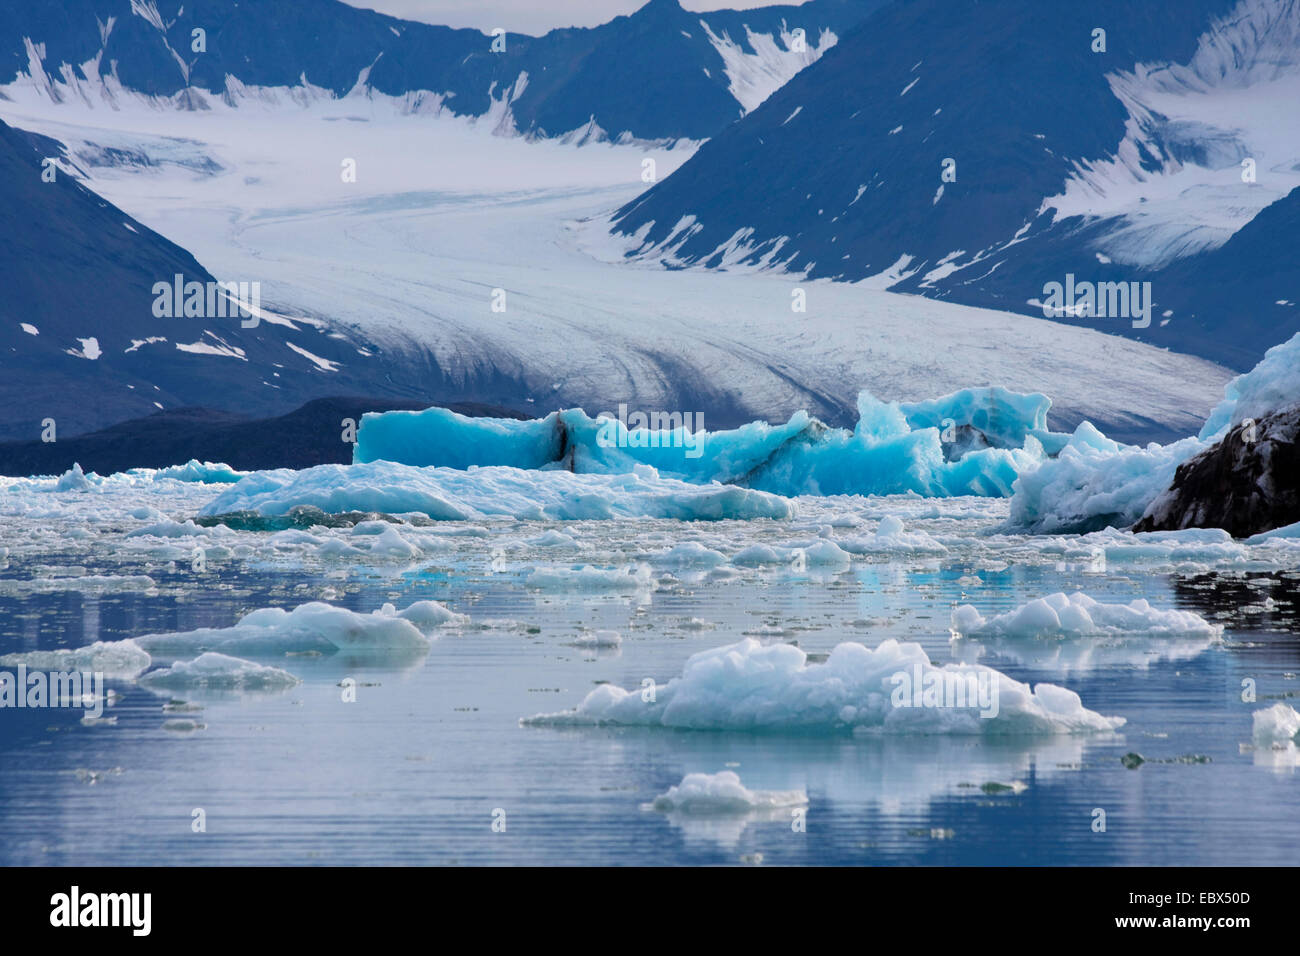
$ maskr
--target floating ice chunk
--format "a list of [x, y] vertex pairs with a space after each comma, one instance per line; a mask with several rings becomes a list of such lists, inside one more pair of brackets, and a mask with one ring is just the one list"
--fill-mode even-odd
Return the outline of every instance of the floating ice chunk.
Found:
[[862, 538], [842, 540], [841, 545], [846, 551], [858, 554], [903, 554], [934, 555], [947, 553], [948, 548], [925, 532], [905, 532], [903, 520], [891, 515], [883, 518], [872, 536]]
[[1198, 436], [1167, 445], [1123, 446], [1104, 438], [1089, 422], [1082, 423], [1056, 458], [1042, 462], [1038, 467], [1025, 469], [1015, 483], [1008, 529], [1042, 533], [1083, 533], [1107, 527], [1129, 527], [1159, 506], [1159, 500], [1171, 487], [1178, 466], [1202, 452], [1247, 418], [1257, 419], [1300, 401], [1300, 333], [1270, 350], [1253, 370], [1234, 379], [1225, 388], [1225, 399], [1214, 409]]
[[650, 557], [655, 565], [663, 567], [692, 568], [713, 568], [728, 562], [726, 555], [696, 542], [685, 542], [665, 551]]
[[378, 462], [372, 465], [357, 466], [323, 465], [296, 472], [288, 469], [254, 472], [223, 493], [201, 511], [202, 515], [217, 515], [240, 511], [253, 511], [265, 516], [281, 516], [300, 506], [314, 507], [327, 514], [351, 512], [374, 512], [385, 513], [418, 512], [436, 520], [467, 520], [474, 514], [470, 509], [459, 507], [442, 495], [436, 484], [421, 480], [422, 470]]
[[158, 470], [153, 473], [154, 480], [167, 479], [190, 483], [233, 483], [238, 481], [248, 473], [240, 472], [223, 463], [201, 462], [192, 458], [187, 464], [167, 467]]
[[163, 520], [150, 525], [135, 529], [127, 533], [126, 538], [143, 537], [175, 538], [190, 537], [201, 537], [213, 533], [220, 534], [219, 530], [200, 527], [191, 520], [180, 522], [164, 518]]
[[630, 592], [651, 589], [655, 583], [651, 569], [646, 564], [609, 569], [584, 566], [577, 568], [544, 568], [533, 571], [525, 580], [526, 587], [544, 590], [587, 592], [613, 591]]
[[692, 484], [655, 475], [651, 469], [616, 475], [576, 474], [563, 471], [528, 471], [510, 467], [484, 467], [461, 471], [451, 468], [417, 467], [378, 461], [350, 466], [324, 465], [297, 472], [285, 470], [252, 473], [202, 509], [204, 516], [251, 510], [265, 516], [284, 516], [297, 506], [311, 506], [330, 514], [356, 511], [394, 514], [419, 513], [436, 520], [480, 520], [489, 516], [505, 516], [528, 520], [571, 520], [640, 517], [707, 520], [792, 517], [793, 503], [774, 495], [734, 486]]
[[1257, 534], [1245, 540], [1247, 544], [1259, 544], [1276, 541], [1300, 539], [1300, 522]]
[[[574, 711], [538, 715], [522, 720], [523, 725], [629, 725], [692, 729], [826, 733], [868, 732], [938, 734], [1034, 735], [1104, 732], [1123, 726], [1123, 718], [1102, 716], [1084, 708], [1077, 693], [1044, 683], [1033, 688], [981, 665], [932, 665], [921, 645], [887, 640], [873, 650], [856, 643], [839, 644], [824, 663], [810, 665], [803, 650], [788, 644], [763, 645], [752, 638], [697, 654], [688, 659], [682, 675], [659, 687], [653, 696], [605, 684], [594, 689]], [[960, 706], [930, 706], [899, 690], [907, 686], [966, 685], [980, 681], [991, 690], [996, 707], [982, 707], [971, 698]]]
[[993, 447], [1007, 449], [1022, 448], [1030, 435], [1048, 437], [1047, 415], [1051, 407], [1051, 399], [1040, 393], [1016, 393], [1001, 387], [968, 388], [937, 399], [913, 403], [902, 403], [900, 407], [912, 429], [931, 428], [943, 429], [950, 426], [969, 426], [979, 430]]
[[1146, 447], [1124, 446], [1105, 438], [1090, 423], [1083, 422], [1056, 458], [1044, 461], [1036, 468], [1024, 470], [1015, 482], [1007, 529], [1035, 533], [1085, 533], [1108, 527], [1128, 527], [1140, 520], [1150, 504], [1171, 485], [1178, 466], [1206, 447], [1199, 439], [1189, 438], [1164, 446], [1153, 444]]
[[577, 548], [577, 541], [571, 536], [557, 530], [551, 529], [536, 537], [527, 540], [523, 543], [535, 547]]
[[765, 565], [788, 564], [791, 560], [791, 553], [788, 548], [779, 550], [767, 545], [756, 544], [745, 547], [735, 554], [731, 560], [734, 565], [741, 567], [757, 567]]
[[[532, 422], [467, 418], [442, 409], [365, 415], [353, 459], [359, 463], [386, 461], [437, 467], [511, 466], [526, 469], [562, 469], [583, 474], [631, 474], [648, 467], [663, 475], [698, 484], [721, 482], [789, 496], [804, 494], [885, 494], [911, 492], [928, 496], [1009, 496], [1016, 474], [1042, 457], [1044, 441], [1058, 447], [1065, 439], [1046, 431], [1047, 398], [1041, 395], [1021, 395], [1002, 389], [969, 389], [931, 402], [905, 406], [881, 402], [865, 392], [859, 396], [859, 420], [853, 431], [829, 428], [801, 411], [781, 426], [757, 421], [732, 430], [710, 432], [672, 415], [611, 417], [590, 418], [582, 410], [566, 410]], [[952, 440], [945, 454], [945, 430], [952, 425], [980, 429], [981, 446], [954, 455]]]
[[851, 566], [851, 554], [833, 541], [823, 540], [802, 548], [794, 549], [794, 555], [793, 560], [797, 566], [804, 565], [810, 567], [838, 569], [846, 569]]
[[320, 602], [304, 604], [290, 611], [279, 608], [266, 608], [246, 614], [233, 627], [217, 629], [205, 628], [187, 632], [147, 635], [136, 639], [151, 655], [178, 658], [209, 651], [258, 655], [315, 652], [326, 654], [341, 652], [395, 652], [427, 650], [431, 645], [429, 634], [435, 627], [468, 621], [466, 617], [454, 614], [440, 605], [425, 601], [417, 603], [399, 613], [390, 604], [370, 614], [362, 614]]
[[1185, 564], [1194, 562], [1199, 563], [1230, 564], [1244, 562], [1247, 558], [1247, 549], [1236, 542], [1228, 532], [1221, 529], [1184, 529], [1176, 531], [1131, 533], [1110, 529], [1086, 535], [1076, 541], [1079, 546], [1099, 549], [1106, 561], [1117, 563]]
[[571, 644], [578, 647], [597, 649], [608, 649], [617, 648], [622, 645], [622, 637], [617, 632], [608, 630], [600, 630], [590, 634], [583, 634], [574, 639]]
[[376, 613], [386, 616], [396, 616], [413, 624], [423, 632], [427, 633], [436, 628], [447, 626], [463, 626], [469, 622], [469, 616], [452, 611], [438, 601], [422, 600], [414, 603], [399, 613], [392, 604], [386, 604]]
[[76, 491], [81, 492], [88, 492], [93, 490], [95, 486], [84, 473], [79, 463], [74, 463], [71, 469], [60, 477], [55, 486], [54, 490], [60, 492]]
[[1300, 713], [1285, 703], [1280, 702], [1270, 707], [1254, 711], [1253, 717], [1253, 736], [1256, 743], [1262, 746], [1284, 746], [1290, 743], [1300, 744]]
[[694, 814], [745, 814], [753, 811], [802, 806], [808, 803], [807, 793], [801, 790], [777, 791], [756, 791], [745, 788], [736, 772], [725, 770], [714, 774], [694, 773], [686, 774], [682, 781], [655, 799], [651, 805], [655, 811]]
[[961, 605], [952, 614], [952, 630], [956, 636], [997, 636], [1021, 638], [1055, 638], [1089, 635], [1205, 636], [1216, 638], [1222, 635], [1223, 625], [1212, 624], [1193, 612], [1155, 609], [1143, 598], [1127, 604], [1103, 604], [1082, 593], [1069, 594], [1057, 593], [1032, 601], [1012, 611], [987, 619], [972, 605]]
[[132, 639], [113, 642], [100, 642], [74, 649], [22, 652], [0, 656], [0, 667], [10, 668], [25, 665], [29, 671], [102, 673], [105, 678], [134, 679], [150, 667], [152, 662], [150, 655]]
[[543, 419], [524, 421], [483, 417], [470, 417], [437, 407], [418, 411], [398, 411], [365, 414], [362, 418], [353, 457], [355, 463], [387, 461], [419, 466], [438, 466], [461, 469], [477, 466], [503, 465], [521, 469], [539, 469], [560, 459], [565, 442], [565, 429], [557, 412]]
[[301, 682], [297, 677], [281, 669], [213, 652], [205, 652], [192, 661], [182, 661], [144, 675], [139, 681], [143, 686], [172, 690], [196, 689], [219, 690], [278, 690], [295, 686]]
[[422, 554], [421, 550], [409, 542], [402, 536], [394, 525], [380, 521], [358, 523], [352, 530], [352, 535], [364, 535], [364, 543], [369, 554], [398, 558], [413, 558]]
[[1296, 334], [1285, 342], [1269, 349], [1262, 360], [1250, 371], [1235, 378], [1225, 386], [1225, 398], [1211, 413], [1200, 433], [1200, 438], [1207, 442], [1215, 440], [1230, 428], [1238, 425], [1248, 418], [1256, 420], [1300, 401], [1300, 334]]

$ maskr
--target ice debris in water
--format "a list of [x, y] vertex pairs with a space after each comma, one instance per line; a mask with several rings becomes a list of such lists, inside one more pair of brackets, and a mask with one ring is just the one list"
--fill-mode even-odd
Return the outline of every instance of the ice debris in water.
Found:
[[[1110, 731], [1123, 725], [1124, 718], [1106, 717], [1084, 708], [1076, 692], [1043, 682], [1033, 688], [982, 665], [933, 665], [920, 644], [886, 640], [873, 650], [857, 643], [842, 643], [834, 649], [824, 663], [809, 664], [803, 650], [788, 644], [763, 645], [752, 638], [692, 655], [681, 674], [649, 693], [644, 688], [628, 691], [608, 683], [595, 688], [575, 710], [524, 718], [523, 725], [548, 726], [612, 724], [692, 729], [825, 733], [868, 732], [933, 734], [1044, 735]], [[921, 686], [973, 688], [960, 706], [933, 706], [921, 693]], [[987, 688], [989, 700], [978, 702], [972, 684]], [[916, 690], [900, 693], [905, 685]]]
[[291, 687], [301, 683], [298, 678], [279, 668], [260, 664], [214, 652], [206, 652], [193, 660], [177, 662], [168, 667], [149, 672], [140, 679], [141, 685], [171, 690], [182, 689], [231, 690], [273, 690]]
[[654, 810], [692, 814], [725, 814], [748, 813], [753, 811], [802, 806], [808, 803], [807, 794], [801, 790], [777, 791], [757, 791], [746, 788], [735, 771], [725, 770], [714, 774], [696, 773], [686, 774], [681, 782], [656, 798], [651, 805]]
[[952, 613], [952, 630], [956, 635], [1036, 638], [1049, 637], [1055, 638], [1086, 635], [1221, 636], [1224, 626], [1208, 622], [1194, 612], [1155, 609], [1143, 598], [1124, 604], [1103, 604], [1083, 593], [1070, 594], [1056, 593], [1033, 601], [1011, 611], [987, 619], [972, 605], [961, 605]]
[[1289, 743], [1300, 743], [1300, 713], [1285, 703], [1280, 702], [1270, 707], [1254, 711], [1253, 717], [1253, 736], [1256, 743], [1263, 746], [1285, 746]]

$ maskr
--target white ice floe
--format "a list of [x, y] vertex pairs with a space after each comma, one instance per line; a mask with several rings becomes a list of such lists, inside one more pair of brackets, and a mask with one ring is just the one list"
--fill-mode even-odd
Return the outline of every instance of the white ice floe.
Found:
[[1300, 522], [1288, 525], [1258, 534], [1246, 539], [1246, 544], [1261, 544], [1273, 542], [1290, 542], [1300, 540]]
[[728, 563], [727, 556], [697, 542], [685, 542], [670, 549], [648, 556], [655, 566], [673, 568], [704, 569], [716, 567]]
[[877, 554], [895, 554], [938, 555], [947, 553], [948, 548], [925, 532], [907, 532], [901, 519], [891, 515], [881, 520], [874, 534], [867, 537], [839, 541], [844, 550], [860, 555]]
[[653, 572], [645, 564], [618, 568], [598, 568], [590, 566], [575, 568], [541, 568], [532, 572], [525, 580], [526, 587], [549, 591], [580, 592], [629, 592], [650, 589], [654, 584]]
[[692, 814], [745, 814], [753, 811], [802, 806], [808, 803], [807, 794], [801, 790], [775, 791], [750, 790], [744, 786], [736, 772], [725, 770], [714, 774], [692, 773], [685, 775], [681, 782], [656, 798], [651, 805], [654, 810]]
[[101, 673], [106, 678], [133, 679], [148, 669], [152, 662], [149, 654], [131, 639], [113, 642], [99, 642], [79, 648], [15, 653], [0, 656], [0, 668], [14, 668], [24, 664], [29, 671]]
[[593, 633], [580, 635], [571, 642], [574, 646], [593, 649], [611, 649], [620, 647], [622, 643], [622, 636], [615, 631], [605, 630], [600, 630]]
[[1270, 707], [1254, 711], [1253, 717], [1253, 737], [1256, 743], [1263, 746], [1285, 748], [1289, 745], [1293, 746], [1300, 742], [1300, 713], [1285, 703], [1280, 702]]
[[1084, 533], [1107, 527], [1128, 527], [1141, 518], [1151, 503], [1171, 485], [1177, 466], [1206, 447], [1200, 439], [1190, 438], [1165, 446], [1151, 444], [1144, 448], [1122, 445], [1107, 438], [1087, 422], [1082, 423], [1056, 458], [1046, 461], [1033, 470], [1023, 471], [1015, 481], [1008, 528], [1036, 533]]
[[[87, 492], [95, 489], [95, 484], [83, 471], [79, 463], [74, 463], [73, 467], [58, 479], [53, 490], [60, 492], [76, 491], [81, 492]], [[91, 477], [98, 477], [92, 472]]]
[[297, 506], [313, 506], [329, 514], [354, 511], [396, 514], [420, 513], [436, 520], [479, 520], [493, 515], [527, 520], [566, 520], [649, 517], [703, 520], [792, 517], [793, 505], [786, 499], [762, 492], [722, 484], [700, 485], [660, 477], [650, 468], [640, 467], [633, 473], [614, 475], [576, 474], [560, 471], [534, 471], [498, 466], [461, 470], [439, 467], [417, 467], [379, 461], [350, 465], [323, 465], [299, 471], [281, 470], [252, 473], [203, 508], [204, 516], [251, 510], [266, 516], [284, 515]]
[[[1084, 708], [1076, 692], [1044, 683], [1032, 688], [983, 665], [933, 665], [921, 645], [887, 640], [873, 650], [856, 643], [839, 644], [824, 663], [810, 665], [803, 650], [788, 644], [763, 645], [752, 638], [697, 654], [687, 660], [682, 675], [648, 693], [643, 689], [628, 691], [607, 683], [596, 688], [572, 711], [536, 715], [521, 722], [529, 726], [629, 725], [692, 729], [826, 733], [865, 732], [936, 734], [1037, 735], [1102, 732], [1123, 726], [1124, 718], [1106, 717]], [[899, 688], [967, 684], [987, 686], [996, 705], [982, 709], [972, 695], [960, 706], [935, 706]]]
[[468, 619], [432, 601], [419, 601], [399, 613], [391, 604], [366, 615], [320, 602], [304, 604], [290, 611], [279, 608], [267, 608], [248, 613], [230, 628], [205, 628], [187, 632], [147, 635], [134, 639], [154, 657], [182, 658], [209, 651], [233, 654], [259, 654], [363, 652], [376, 653], [427, 650], [431, 645], [431, 634], [436, 628], [467, 623]]
[[193, 660], [176, 662], [170, 666], [153, 671], [139, 678], [143, 686], [169, 690], [272, 690], [288, 688], [302, 683], [297, 677], [281, 669], [213, 652], [206, 652]]
[[1072, 594], [1057, 593], [1032, 601], [1011, 611], [986, 619], [973, 605], [961, 605], [952, 614], [953, 635], [1028, 638], [1058, 638], [1091, 635], [1140, 635], [1182, 637], [1191, 636], [1219, 637], [1223, 631], [1223, 625], [1212, 624], [1193, 612], [1152, 608], [1146, 599], [1138, 599], [1126, 604], [1104, 604], [1083, 593]]
[[183, 482], [204, 483], [235, 483], [248, 473], [237, 471], [223, 463], [202, 462], [192, 459], [185, 464], [159, 469], [153, 473], [154, 479], [170, 479]]

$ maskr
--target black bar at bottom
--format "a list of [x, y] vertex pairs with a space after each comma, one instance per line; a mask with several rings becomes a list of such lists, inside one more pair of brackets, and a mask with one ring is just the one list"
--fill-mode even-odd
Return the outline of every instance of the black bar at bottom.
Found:
[[1198, 935], [1229, 944], [1261, 929], [1278, 932], [1294, 918], [1294, 870], [1230, 868], [1133, 869], [739, 868], [725, 871], [674, 869], [455, 869], [301, 869], [36, 868], [0, 870], [6, 933], [49, 935], [50, 940], [204, 942], [374, 943], [390, 935], [457, 929], [471, 940], [495, 941], [505, 931], [565, 946], [567, 932], [591, 943], [593, 933], [610, 933], [607, 942], [630, 941], [640, 931], [665, 944], [664, 931], [692, 933], [687, 927], [699, 923], [735, 942], [751, 936], [770, 944], [767, 934], [785, 927], [798, 934], [819, 925], [859, 934], [864, 941], [888, 929], [916, 940], [1027, 941], [1026, 932], [1060, 933], [1063, 939], [1105, 937], [1179, 940]]

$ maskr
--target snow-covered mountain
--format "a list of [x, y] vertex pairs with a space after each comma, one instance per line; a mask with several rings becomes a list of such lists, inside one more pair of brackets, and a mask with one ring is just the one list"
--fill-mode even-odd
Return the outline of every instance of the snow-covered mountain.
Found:
[[217, 98], [235, 106], [249, 101], [291, 103], [354, 95], [392, 98], [408, 112], [478, 117], [503, 133], [582, 139], [627, 136], [643, 139], [705, 139], [758, 105], [784, 82], [835, 44], [838, 36], [886, 0], [812, 0], [808, 4], [702, 14], [685, 12], [676, 0], [650, 0], [641, 10], [592, 29], [561, 29], [536, 38], [507, 31], [500, 39], [477, 31], [408, 22], [329, 0], [62, 0], [4, 5], [0, 12], [0, 84], [20, 78], [56, 102], [75, 99], [109, 108], [132, 96], [146, 96], [157, 106], [203, 111]]
[[[310, 398], [347, 395], [439, 404], [473, 402], [533, 415], [576, 406], [594, 413], [629, 407], [701, 412], [709, 429], [808, 412], [835, 426], [855, 423], [863, 389], [885, 400], [920, 401], [970, 386], [998, 385], [1053, 397], [1052, 427], [1069, 429], [1087, 417], [1121, 440], [1166, 438], [1196, 430], [1229, 376], [1223, 366], [1082, 328], [827, 280], [675, 270], [624, 260], [602, 225], [605, 215], [644, 193], [647, 160], [669, 186], [698, 144], [574, 137], [500, 136], [505, 111], [459, 114], [436, 103], [346, 79], [329, 88], [275, 74], [293, 58], [295, 31], [280, 31], [222, 88], [227, 95], [199, 97], [200, 85], [143, 92], [145, 81], [123, 71], [123, 62], [174, 29], [140, 2], [109, 30], [106, 1], [89, 41], [102, 54], [88, 71], [52, 66], [94, 51], [44, 46], [0, 90], [0, 118], [50, 139], [41, 151], [61, 157], [62, 171], [188, 252], [218, 279], [259, 282], [265, 320], [255, 327], [155, 316], [147, 302], [75, 323], [37, 297], [21, 310], [0, 309], [8, 368], [25, 370], [32, 348], [52, 348], [73, 366], [48, 392], [45, 408], [61, 401], [60, 435], [195, 404], [248, 418], [281, 415]], [[780, 80], [781, 57], [752, 36], [750, 49], [772, 61], [767, 75], [737, 53], [724, 85], [736, 113]], [[98, 248], [107, 225], [97, 225], [44, 251], [65, 258], [49, 274], [73, 288], [94, 285], [95, 267], [78, 271], [82, 245]], [[716, 170], [715, 192], [736, 181], [758, 195], [782, 167], [756, 155], [735, 168]], [[815, 186], [819, 153], [829, 173], [844, 174], [842, 147], [805, 145], [793, 172]], [[237, 9], [237, 13], [297, 10], [318, 42], [325, 36], [308, 14], [351, 9], [319, 0]], [[657, 2], [607, 29], [679, 22], [676, 4]], [[610, 99], [660, 82], [634, 70], [593, 88]], [[136, 293], [172, 276], [171, 267], [143, 258]], [[722, 14], [708, 14], [705, 41], [719, 57], [717, 37], [739, 35]], [[839, 68], [836, 45], [792, 81]], [[43, 414], [34, 412], [6, 436], [30, 440]], [[785, 96], [783, 88], [732, 129], [746, 128]], [[74, 36], [80, 2], [50, 23]], [[546, 124], [522, 120], [511, 102], [508, 127], [539, 132]], [[323, 64], [348, 60], [350, 45], [337, 55], [310, 54]], [[73, 355], [94, 335], [98, 359]], [[796, 224], [805, 212], [797, 204], [777, 212]], [[783, 104], [783, 120], [802, 121], [798, 105]], [[14, 222], [39, 223], [46, 213], [35, 209]], [[752, 24], [772, 10], [734, 14]], [[0, 190], [32, 189], [30, 177]], [[817, 0], [797, 11], [837, 8]], [[217, 8], [184, 6], [186, 17]], [[27, 378], [9, 376], [18, 395]], [[700, 16], [688, 38], [700, 40]]]
[[[1040, 315], [1047, 285], [1073, 275], [1081, 282], [1151, 282], [1155, 321], [1141, 328], [1124, 318], [1063, 318], [1244, 367], [1300, 327], [1300, 275], [1294, 266], [1263, 272], [1251, 243], [1229, 241], [1300, 184], [1300, 3], [1295, 0], [1186, 0], [1177, 4], [1019, 0], [912, 0], [882, 8], [756, 110], [705, 145], [688, 165], [617, 212], [613, 227], [630, 258], [671, 266], [776, 268]], [[1271, 216], [1270, 233], [1275, 247], [1295, 246], [1294, 217]], [[1223, 277], [1236, 277], [1231, 296], [1222, 286]]]
[[[268, 314], [251, 329], [252, 316], [211, 319], [157, 316], [155, 283], [205, 283], [216, 280], [192, 255], [84, 187], [69, 172], [56, 143], [0, 123], [0, 205], [5, 215], [0, 233], [0, 281], [6, 293], [0, 301], [0, 404], [10, 411], [0, 419], [0, 439], [54, 439], [178, 405], [204, 405], [237, 409], [286, 408], [325, 392], [347, 392], [351, 373], [337, 375], [343, 382], [326, 382], [325, 370], [344, 354], [356, 360], [358, 351], [340, 333], [324, 334], [312, 324]], [[52, 432], [41, 423], [53, 418]]]

